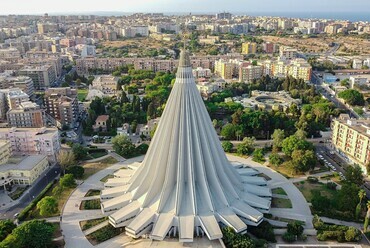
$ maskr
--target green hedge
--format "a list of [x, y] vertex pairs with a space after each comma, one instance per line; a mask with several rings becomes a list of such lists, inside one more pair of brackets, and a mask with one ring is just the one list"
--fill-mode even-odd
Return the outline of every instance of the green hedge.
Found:
[[26, 219], [29, 213], [45, 195], [52, 187], [54, 183], [55, 182], [51, 182], [42, 190], [40, 194], [33, 199], [30, 204], [23, 209], [20, 213], [18, 217], [19, 220], [22, 221]]

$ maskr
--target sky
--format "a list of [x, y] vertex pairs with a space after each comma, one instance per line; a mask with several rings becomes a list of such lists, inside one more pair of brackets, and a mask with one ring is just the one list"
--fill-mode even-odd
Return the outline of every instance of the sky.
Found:
[[70, 13], [83, 13], [101, 11], [134, 12], [187, 12], [198, 13], [196, 12], [207, 13], [225, 11], [242, 13], [255, 12], [328, 12], [364, 12], [365, 9], [370, 10], [370, 0], [256, 0], [176, 0], [54, 0], [1, 0], [0, 14], [17, 14]]

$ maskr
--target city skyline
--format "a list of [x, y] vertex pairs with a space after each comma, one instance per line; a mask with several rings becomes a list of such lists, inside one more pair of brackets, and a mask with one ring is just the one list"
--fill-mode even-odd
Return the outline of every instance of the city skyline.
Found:
[[363, 0], [357, 0], [357, 4], [342, 0], [336, 1], [334, 6], [332, 1], [328, 0], [321, 1], [316, 0], [301, 2], [286, 0], [279, 1], [269, 0], [263, 0], [251, 3], [239, 0], [235, 0], [228, 2], [220, 0], [212, 1], [208, 0], [199, 2], [194, 0], [187, 1], [183, 0], [179, 0], [175, 1], [171, 0], [156, 1], [146, 0], [139, 0], [134, 2], [124, 1], [119, 4], [112, 0], [107, 0], [102, 7], [98, 1], [89, 1], [88, 6], [85, 2], [68, 0], [64, 1], [62, 5], [54, 6], [44, 4], [42, 0], [37, 0], [30, 2], [25, 2], [21, 0], [13, 0], [15, 1], [3, 2], [0, 14], [32, 14], [55, 13], [76, 13], [99, 12], [109, 12], [113, 11], [118, 12], [182, 12], [207, 13], [225, 11], [241, 13], [256, 12], [310, 12], [314, 13], [321, 12], [363, 12], [363, 10], [370, 7], [370, 2]]

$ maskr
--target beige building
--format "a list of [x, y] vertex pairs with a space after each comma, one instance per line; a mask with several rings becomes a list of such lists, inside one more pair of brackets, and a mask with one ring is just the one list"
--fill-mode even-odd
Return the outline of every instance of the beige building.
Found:
[[279, 49], [279, 55], [282, 59], [286, 59], [289, 60], [293, 59], [297, 57], [297, 53], [298, 53], [297, 49], [286, 46], [281, 46]]
[[7, 119], [9, 126], [14, 127], [29, 127], [40, 128], [46, 126], [45, 110], [35, 103], [28, 101], [26, 102], [22, 102], [18, 108], [10, 109], [7, 113]]
[[98, 76], [94, 79], [90, 88], [91, 89], [93, 89], [101, 91], [104, 95], [111, 96], [115, 95], [117, 93], [118, 87], [118, 78], [110, 75], [102, 75]]
[[95, 125], [93, 125], [93, 130], [96, 132], [106, 132], [107, 130], [107, 123], [109, 119], [109, 115], [102, 115], [98, 116], [95, 122]]
[[69, 87], [65, 87], [63, 88], [50, 88], [45, 91], [44, 102], [46, 109], [47, 113], [53, 117], [60, 124], [57, 124], [61, 126], [65, 125], [71, 127], [77, 122], [78, 115], [79, 111], [78, 107], [77, 92], [76, 90]]
[[20, 76], [18, 77], [5, 73], [4, 73], [0, 75], [0, 89], [18, 88], [24, 92], [31, 98], [34, 96], [34, 87], [32, 79], [29, 77]]
[[11, 155], [11, 153], [10, 142], [6, 140], [0, 140], [0, 165], [5, 164], [9, 159]]
[[251, 83], [254, 79], [258, 79], [262, 77], [263, 73], [263, 68], [262, 66], [258, 66], [248, 65], [249, 66], [239, 68], [239, 80], [240, 82]]
[[52, 65], [43, 65], [41, 66], [27, 66], [16, 73], [21, 76], [27, 76], [31, 78], [34, 84], [35, 89], [44, 89], [48, 88], [51, 84], [55, 82], [57, 77], [54, 66]]
[[367, 171], [366, 165], [370, 162], [370, 120], [362, 120], [352, 119], [346, 114], [341, 114], [338, 118], [333, 120], [332, 125], [332, 143], [336, 150], [347, 158], [351, 163], [358, 164], [366, 175]]
[[0, 187], [5, 187], [12, 184], [19, 185], [30, 185], [40, 177], [44, 171], [48, 168], [49, 164], [48, 159], [47, 161], [47, 156], [43, 155], [33, 155], [31, 156], [13, 157], [8, 160], [6, 164], [0, 165]]
[[0, 128], [0, 140], [7, 140], [10, 142], [11, 150], [13, 155], [46, 155], [49, 161], [56, 161], [56, 156], [61, 148], [59, 137], [59, 133], [57, 128], [17, 128], [14, 127], [10, 128]]

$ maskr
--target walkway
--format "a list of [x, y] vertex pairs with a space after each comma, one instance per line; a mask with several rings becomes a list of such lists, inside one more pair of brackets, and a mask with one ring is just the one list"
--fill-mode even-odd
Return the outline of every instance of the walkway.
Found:
[[306, 223], [305, 228], [308, 229], [313, 229], [312, 220], [313, 216], [312, 215], [308, 204], [302, 193], [295, 187], [293, 183], [286, 178], [280, 174], [264, 165], [262, 165], [256, 162], [252, 161], [251, 157], [247, 159], [231, 155], [227, 155], [230, 161], [236, 161], [248, 165], [271, 178], [268, 182], [268, 186], [272, 189], [280, 187], [284, 189], [292, 204], [292, 208], [285, 209], [281, 208], [272, 208], [270, 213], [275, 216], [288, 219], [292, 219], [304, 221]]
[[[62, 212], [63, 218], [61, 224], [61, 228], [65, 237], [66, 248], [90, 248], [94, 247], [86, 238], [80, 227], [80, 221], [99, 218], [104, 216], [100, 210], [80, 210], [79, 208], [81, 201], [90, 198], [84, 197], [90, 189], [103, 189], [103, 184], [100, 180], [106, 176], [113, 173], [117, 170], [134, 162], [142, 161], [143, 157], [142, 156], [124, 161], [121, 161], [103, 170], [102, 170], [91, 176], [75, 189], [66, 203]], [[119, 240], [119, 244], [127, 243], [127, 240], [123, 241], [121, 240], [124, 235], [121, 235], [113, 239], [107, 241], [95, 247], [118, 247], [113, 244]], [[113, 152], [109, 155], [115, 154]], [[121, 160], [123, 160], [121, 156]]]
[[[61, 225], [65, 238], [66, 248], [105, 248], [131, 247], [133, 244], [131, 238], [125, 235], [120, 235], [94, 247], [86, 238], [84, 233], [81, 229], [79, 223], [84, 220], [99, 218], [104, 216], [100, 210], [80, 210], [79, 207], [82, 200], [93, 198], [91, 197], [84, 197], [89, 189], [103, 189], [103, 184], [100, 179], [110, 174], [113, 174], [116, 170], [135, 162], [142, 161], [143, 156], [119, 162], [106, 169], [98, 172], [90, 177], [83, 183], [77, 187], [68, 200], [62, 212], [63, 218]], [[272, 179], [267, 182], [271, 188], [275, 188], [279, 187], [283, 188], [291, 200], [293, 208], [289, 209], [279, 209], [275, 208], [271, 210], [273, 215], [291, 219], [299, 219], [306, 222], [306, 228], [312, 229], [312, 216], [306, 200], [298, 189], [287, 179], [278, 173], [269, 168], [255, 162], [250, 159], [246, 159], [234, 156], [228, 155], [230, 161], [237, 161], [241, 163], [246, 164], [254, 168]], [[176, 247], [180, 247], [177, 239], [175, 240], [168, 240], [161, 242], [153, 242], [149, 240], [141, 240], [137, 245], [144, 247], [159, 246], [164, 247], [168, 247], [176, 244]], [[218, 244], [212, 243], [212, 247]], [[107, 223], [103, 223], [99, 225], [104, 225]], [[283, 227], [283, 223], [279, 224]], [[200, 242], [207, 242], [205, 240]]]

